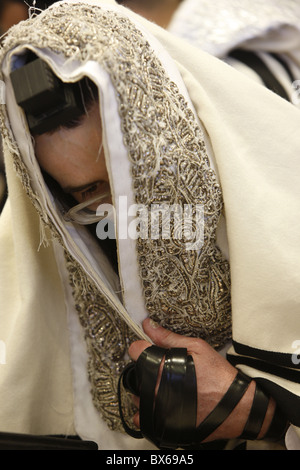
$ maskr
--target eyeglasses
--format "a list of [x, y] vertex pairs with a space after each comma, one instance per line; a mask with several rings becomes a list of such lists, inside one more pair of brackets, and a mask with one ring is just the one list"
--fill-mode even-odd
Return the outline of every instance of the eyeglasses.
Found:
[[76, 205], [63, 214], [64, 220], [68, 222], [72, 221], [73, 222], [82, 225], [87, 225], [95, 223], [101, 221], [105, 216], [101, 215], [97, 215], [96, 210], [92, 209], [91, 206], [98, 202], [99, 203], [110, 196], [110, 193], [107, 192], [100, 195], [99, 194], [93, 198], [81, 203]]

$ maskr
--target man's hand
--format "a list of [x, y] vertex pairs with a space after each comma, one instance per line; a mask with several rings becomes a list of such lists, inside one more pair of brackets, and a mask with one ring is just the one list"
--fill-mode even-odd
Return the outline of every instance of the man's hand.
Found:
[[[152, 341], [158, 346], [166, 348], [179, 347], [187, 348], [188, 354], [192, 355], [196, 370], [198, 393], [197, 427], [203, 420], [215, 407], [221, 399], [233, 381], [237, 373], [237, 369], [204, 341], [200, 339], [186, 337], [171, 332], [154, 324], [148, 319], [143, 322], [144, 331]], [[208, 437], [206, 441], [210, 441], [218, 439], [229, 439], [238, 437], [242, 432], [247, 420], [251, 407], [254, 395], [255, 387], [254, 381], [252, 381], [247, 391], [239, 403], [226, 420], [219, 426], [217, 430]], [[151, 345], [147, 342], [142, 340], [134, 342], [130, 347], [129, 352], [132, 359], [136, 361], [143, 350]], [[271, 420], [274, 410], [274, 402], [271, 400], [265, 421], [264, 422], [259, 437], [263, 436], [267, 430]], [[139, 416], [137, 414], [134, 420], [136, 425], [139, 426]]]

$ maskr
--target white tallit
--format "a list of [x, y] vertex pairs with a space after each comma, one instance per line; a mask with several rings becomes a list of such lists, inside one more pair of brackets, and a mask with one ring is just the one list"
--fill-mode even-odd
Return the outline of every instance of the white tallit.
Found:
[[[0, 364], [0, 430], [39, 434], [76, 434], [99, 443], [99, 449], [127, 449], [148, 448], [150, 444], [132, 439], [120, 433], [114, 386], [129, 341], [142, 336], [141, 323], [153, 307], [147, 299], [147, 280], [140, 269], [144, 252], [137, 257], [135, 240], [120, 238], [118, 248], [122, 297], [118, 280], [104, 259], [96, 244], [75, 226], [64, 224], [41, 177], [23, 115], [16, 105], [9, 78], [9, 72], [26, 47], [47, 61], [61, 79], [72, 82], [84, 75], [90, 76], [99, 85], [105, 151], [115, 202], [120, 195], [128, 194], [128, 205], [134, 202], [131, 168], [135, 156], [128, 157], [133, 134], [126, 138], [125, 118], [130, 123], [126, 106], [120, 106], [115, 93], [116, 87], [120, 96], [132, 93], [146, 101], [136, 99], [136, 108], [145, 108], [150, 125], [158, 125], [151, 115], [147, 94], [138, 79], [142, 69], [135, 69], [134, 51], [146, 50], [152, 90], [177, 98], [183, 116], [187, 109], [191, 109], [189, 126], [196, 134], [186, 140], [200, 137], [205, 166], [205, 156], [209, 157], [211, 169], [205, 175], [217, 192], [222, 191], [225, 211], [221, 215], [217, 240], [225, 261], [218, 264], [226, 271], [226, 257], [230, 258], [233, 345], [231, 359], [250, 376], [264, 378], [283, 391], [282, 400], [286, 401], [286, 389], [293, 404], [299, 399], [299, 366], [292, 361], [299, 334], [300, 275], [299, 218], [300, 201], [299, 176], [300, 166], [299, 111], [263, 88], [249, 81], [218, 60], [188, 46], [163, 30], [116, 5], [113, 0], [88, 2], [67, 1], [58, 3], [42, 14], [13, 28], [7, 38], [2, 55], [2, 78], [6, 84], [6, 106], [3, 113], [4, 150], [9, 192], [9, 200], [0, 219], [1, 251], [0, 338], [6, 346], [6, 364]], [[125, 71], [116, 67], [113, 53], [119, 49], [132, 65], [137, 81], [130, 89], [117, 77]], [[158, 139], [154, 161], [158, 161], [166, 144]], [[176, 309], [170, 292], [166, 307]], [[113, 56], [102, 55], [102, 43]], [[164, 129], [164, 111], [159, 125]], [[99, 343], [92, 342], [97, 332]], [[124, 43], [114, 40], [122, 35]], [[131, 44], [132, 50], [128, 51], [125, 44]], [[150, 135], [143, 130], [144, 139]]]
[[191, 44], [225, 61], [237, 70], [260, 83], [269, 85], [261, 70], [257, 69], [249, 57], [245, 64], [240, 55], [233, 57], [232, 52], [237, 49], [241, 51], [250, 51], [256, 55], [279, 82], [271, 89], [278, 91], [281, 86], [285, 92], [281, 93], [294, 104], [299, 107], [299, 95], [296, 81], [300, 75], [300, 29], [299, 25], [300, 17], [300, 3], [296, 0], [243, 0], [243, 2], [236, 0], [217, 0], [213, 3], [208, 0], [183, 0], [179, 4], [168, 26], [168, 30], [174, 34], [186, 40]]
[[245, 0], [241, 2], [237, 0], [216, 0], [213, 5], [209, 0], [182, 0], [175, 12], [168, 26], [168, 30], [174, 34], [185, 39], [192, 44], [211, 54], [220, 58], [225, 58], [232, 49], [239, 47], [257, 51], [288, 52], [293, 59], [299, 59], [299, 42], [296, 34], [289, 34], [299, 32], [299, 22], [300, 8], [298, 0]]

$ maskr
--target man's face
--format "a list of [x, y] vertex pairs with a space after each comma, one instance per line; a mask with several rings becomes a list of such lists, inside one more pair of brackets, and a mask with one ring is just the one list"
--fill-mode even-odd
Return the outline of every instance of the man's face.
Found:
[[[61, 129], [51, 134], [44, 134], [35, 138], [35, 144], [36, 156], [41, 168], [56, 180], [65, 192], [72, 195], [79, 203], [84, 202], [96, 196], [110, 191], [109, 180], [105, 162], [104, 153], [102, 145], [102, 129], [98, 103], [95, 103], [79, 126], [73, 129]], [[111, 202], [109, 198], [102, 202]]]

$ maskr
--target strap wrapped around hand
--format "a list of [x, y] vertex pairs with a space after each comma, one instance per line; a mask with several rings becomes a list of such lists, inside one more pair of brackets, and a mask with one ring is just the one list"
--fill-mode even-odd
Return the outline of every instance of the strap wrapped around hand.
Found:
[[[152, 346], [143, 351], [136, 363], [129, 366], [122, 375], [123, 383], [126, 388], [140, 397], [140, 422], [141, 434], [129, 429], [125, 422], [125, 430], [134, 437], [144, 437], [151, 441], [159, 448], [175, 448], [182, 447], [191, 442], [196, 423], [197, 409], [197, 389], [196, 376], [192, 357], [187, 355], [187, 350], [183, 348], [165, 350], [156, 346]], [[160, 371], [161, 375], [158, 389], [157, 387]]]
[[[123, 372], [119, 381], [119, 408], [124, 427], [127, 433], [136, 438], [146, 438], [152, 442], [159, 448], [195, 448], [217, 429], [228, 417], [240, 401], [247, 390], [252, 379], [239, 371], [226, 393], [214, 409], [196, 428], [197, 406], [197, 388], [196, 373], [192, 356], [188, 355], [186, 349], [182, 348], [163, 349], [156, 346], [152, 346], [143, 351], [136, 363], [131, 363]], [[269, 396], [256, 385], [256, 390], [251, 410], [241, 438], [248, 439], [257, 439], [264, 421], [269, 402]], [[136, 431], [130, 428], [123, 419], [120, 388], [122, 383], [127, 390], [140, 397], [140, 431]], [[267, 436], [273, 438], [280, 438], [287, 425], [285, 418], [277, 410]]]

